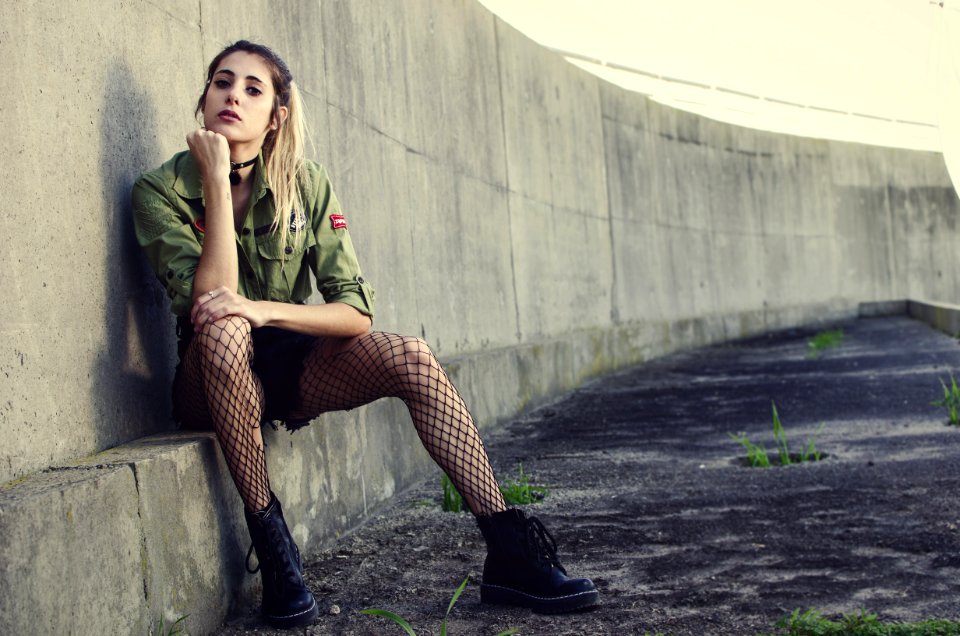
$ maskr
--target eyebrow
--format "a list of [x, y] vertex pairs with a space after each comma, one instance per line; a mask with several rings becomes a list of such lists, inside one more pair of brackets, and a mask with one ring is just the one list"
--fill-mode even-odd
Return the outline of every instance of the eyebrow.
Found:
[[[232, 77], [236, 77], [236, 74], [232, 70], [228, 69], [220, 69], [214, 74], [215, 76], [222, 73], [227, 74]], [[261, 84], [265, 84], [262, 80], [256, 76], [252, 75], [247, 75], [246, 79], [255, 81]]]

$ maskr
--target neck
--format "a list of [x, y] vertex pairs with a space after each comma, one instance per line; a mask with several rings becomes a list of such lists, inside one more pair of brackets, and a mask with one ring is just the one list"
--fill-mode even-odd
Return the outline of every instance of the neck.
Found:
[[230, 181], [233, 186], [236, 186], [242, 183], [252, 171], [254, 166], [257, 162], [258, 156], [254, 156], [253, 158], [241, 161], [231, 161]]

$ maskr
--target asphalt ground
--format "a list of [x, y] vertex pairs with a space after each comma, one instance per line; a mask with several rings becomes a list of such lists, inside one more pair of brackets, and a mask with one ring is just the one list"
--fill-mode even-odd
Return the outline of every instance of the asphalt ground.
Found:
[[[470, 515], [440, 512], [439, 474], [397, 497], [395, 504], [306, 564], [306, 579], [318, 598], [322, 616], [309, 628], [284, 632], [266, 628], [252, 608], [233, 618], [220, 634], [405, 634], [395, 623], [358, 612], [373, 606], [403, 615], [419, 634], [437, 634], [453, 591], [467, 575], [471, 580], [447, 621], [448, 635], [493, 635], [512, 627], [524, 634], [578, 634], [753, 635], [774, 632], [775, 621], [795, 608], [816, 608], [829, 615], [866, 609], [886, 620], [912, 621], [930, 618], [959, 618], [960, 427], [949, 426], [945, 410], [930, 404], [943, 396], [939, 381], [960, 370], [960, 347], [955, 339], [905, 317], [859, 319], [843, 324], [843, 343], [812, 359], [807, 345], [815, 330], [793, 330], [673, 355], [597, 380], [487, 435], [486, 446], [500, 478], [516, 476], [520, 462], [533, 483], [549, 488], [547, 498], [525, 508], [543, 521], [559, 543], [561, 557], [571, 574], [592, 577], [602, 594], [602, 605], [593, 611], [564, 616], [541, 616], [522, 609], [481, 605], [478, 596], [485, 548]], [[742, 433], [776, 457], [771, 410], [775, 401], [792, 452], [799, 452], [811, 437], [825, 457], [817, 462], [759, 468], [744, 465], [745, 450], [728, 435]]]

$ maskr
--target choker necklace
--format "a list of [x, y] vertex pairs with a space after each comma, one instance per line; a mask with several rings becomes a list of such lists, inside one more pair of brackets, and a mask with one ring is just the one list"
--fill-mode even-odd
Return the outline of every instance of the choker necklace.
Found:
[[230, 183], [233, 185], [237, 185], [241, 182], [241, 178], [238, 172], [241, 169], [252, 165], [257, 162], [258, 157], [255, 157], [247, 161], [237, 163], [231, 162], [230, 163], [231, 170], [229, 176]]

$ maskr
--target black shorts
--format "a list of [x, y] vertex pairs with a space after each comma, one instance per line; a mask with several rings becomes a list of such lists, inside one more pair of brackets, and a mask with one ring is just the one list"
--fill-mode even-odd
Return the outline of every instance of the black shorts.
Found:
[[[274, 327], [261, 327], [252, 330], [253, 350], [252, 368], [260, 380], [264, 391], [265, 399], [263, 422], [272, 424], [276, 421], [282, 422], [288, 430], [294, 431], [310, 423], [310, 419], [302, 420], [290, 420], [290, 413], [296, 411], [300, 404], [299, 385], [305, 358], [317, 344], [317, 337]], [[193, 336], [192, 326], [189, 319], [178, 318], [177, 325], [179, 363], [175, 372], [174, 387], [181, 372], [182, 359]], [[174, 406], [174, 419], [183, 424]]]

